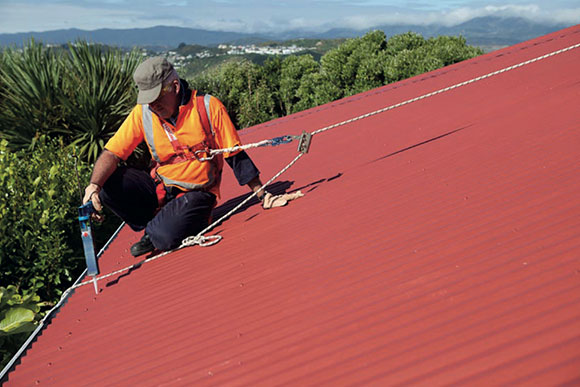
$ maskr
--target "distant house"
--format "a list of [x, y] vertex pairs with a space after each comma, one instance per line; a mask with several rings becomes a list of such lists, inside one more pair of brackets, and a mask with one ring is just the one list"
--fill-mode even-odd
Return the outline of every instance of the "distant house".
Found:
[[[6, 386], [39, 385], [384, 385], [576, 385], [580, 379], [580, 108], [580, 25], [403, 81], [241, 131], [245, 143], [306, 131], [315, 132], [309, 152], [268, 188], [275, 193], [300, 189], [307, 195], [284, 208], [264, 211], [255, 200], [211, 231], [224, 237], [216, 246], [186, 248], [100, 282], [98, 296], [89, 285], [76, 290], [6, 376]], [[128, 248], [141, 236], [124, 228], [101, 257], [101, 269], [105, 274], [134, 263]], [[294, 144], [250, 151], [265, 181], [285, 166], [298, 154]], [[227, 170], [216, 218], [248, 195]]]

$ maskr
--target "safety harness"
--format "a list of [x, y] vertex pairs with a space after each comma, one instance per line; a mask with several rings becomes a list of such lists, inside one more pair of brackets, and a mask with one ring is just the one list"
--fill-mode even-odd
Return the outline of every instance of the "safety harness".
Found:
[[[212, 149], [218, 148], [215, 138], [215, 132], [211, 123], [210, 108], [210, 103], [211, 95], [196, 95], [196, 106], [204, 133], [204, 140], [197, 144], [191, 146], [183, 145], [178, 139], [171, 128], [166, 122], [162, 122], [162, 126], [173, 148], [175, 154], [166, 160], [161, 161], [156, 151], [153, 136], [153, 131], [151, 111], [145, 105], [143, 108], [143, 118], [145, 133], [153, 156], [152, 163], [151, 176], [157, 184], [156, 191], [160, 208], [166, 203], [167, 192], [165, 186], [166, 185], [178, 186], [181, 192], [175, 197], [183, 196], [188, 190], [194, 189], [206, 191], [220, 183], [223, 164], [223, 160], [220, 154], [216, 157], [210, 153]], [[174, 164], [193, 161], [212, 163], [212, 169], [213, 173], [208, 182], [202, 185], [190, 186], [183, 186], [177, 182], [171, 181], [158, 173], [158, 168], [165, 165]]]

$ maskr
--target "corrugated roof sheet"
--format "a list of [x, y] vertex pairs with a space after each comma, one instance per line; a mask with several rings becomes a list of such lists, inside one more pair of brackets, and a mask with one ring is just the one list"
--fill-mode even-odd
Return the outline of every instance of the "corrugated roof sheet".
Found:
[[[270, 189], [276, 193], [301, 189], [307, 195], [284, 208], [264, 211], [254, 201], [214, 230], [225, 238], [217, 246], [187, 248], [100, 283], [101, 293], [95, 296], [92, 286], [79, 287], [10, 374], [7, 385], [178, 384], [278, 385], [327, 384], [508, 384], [548, 385], [580, 383], [580, 73], [579, 48], [314, 136], [311, 150]], [[353, 97], [242, 131], [246, 143], [276, 136], [311, 131], [580, 43], [580, 25], [546, 36]], [[141, 236], [125, 228], [100, 260], [103, 273], [134, 263], [127, 248]], [[296, 157], [295, 145], [250, 151], [266, 179]], [[220, 214], [245, 197], [247, 189], [237, 186], [230, 171], [226, 171]]]

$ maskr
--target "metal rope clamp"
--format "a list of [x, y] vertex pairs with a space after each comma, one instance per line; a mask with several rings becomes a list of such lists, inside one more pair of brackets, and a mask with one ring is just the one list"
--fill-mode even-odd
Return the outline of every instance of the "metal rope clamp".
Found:
[[303, 131], [299, 139], [298, 150], [300, 153], [304, 154], [308, 153], [310, 147], [312, 136], [312, 134], [305, 131]]

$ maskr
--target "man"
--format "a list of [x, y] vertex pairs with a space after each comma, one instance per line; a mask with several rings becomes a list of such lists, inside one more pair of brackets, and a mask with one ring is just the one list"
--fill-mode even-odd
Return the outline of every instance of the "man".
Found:
[[[139, 90], [137, 104], [119, 129], [108, 142], [95, 164], [89, 185], [85, 189], [84, 203], [92, 201], [96, 211], [101, 211], [103, 203], [120, 217], [135, 231], [145, 230], [142, 239], [131, 247], [132, 256], [139, 256], [157, 249], [162, 251], [177, 248], [185, 237], [198, 233], [208, 225], [212, 210], [218, 197], [223, 161], [221, 155], [209, 160], [207, 149], [228, 148], [241, 144], [237, 132], [222, 103], [214, 97], [197, 98], [197, 92], [190, 90], [186, 81], [180, 79], [172, 65], [161, 56], [145, 60], [135, 71], [134, 78]], [[244, 150], [223, 155], [241, 185], [246, 185], [254, 192], [262, 188], [258, 170]], [[118, 167], [119, 162], [128, 158], [138, 144], [145, 140], [153, 158], [158, 163], [154, 176], [144, 171], [126, 167]], [[258, 195], [261, 201], [264, 195], [262, 190]]]

